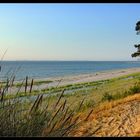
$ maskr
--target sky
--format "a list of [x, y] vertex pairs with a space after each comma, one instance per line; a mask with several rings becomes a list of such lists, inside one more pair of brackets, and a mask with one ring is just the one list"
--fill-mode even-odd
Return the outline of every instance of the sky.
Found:
[[105, 3], [99, 4], [95, 3], [89, 4], [83, 3], [64, 4], [60, 3], [56, 4], [43, 4], [36, 3], [32, 4], [0, 4], [0, 59], [6, 50], [7, 50], [4, 60], [77, 60], [100, 61], [129, 61], [137, 60], [137, 58], [132, 58], [131, 54], [135, 52], [134, 44], [138, 44], [140, 41], [140, 35], [136, 35], [135, 26], [136, 22], [140, 20], [140, 4], [135, 4], [131, 3], [127, 4], [120, 3], [116, 3], [109, 4]]

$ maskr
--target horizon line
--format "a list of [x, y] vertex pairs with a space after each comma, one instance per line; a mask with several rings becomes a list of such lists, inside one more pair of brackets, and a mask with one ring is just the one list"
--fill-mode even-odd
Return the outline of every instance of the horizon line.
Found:
[[49, 60], [45, 59], [47, 60], [0, 60], [3, 61], [140, 61], [140, 60]]

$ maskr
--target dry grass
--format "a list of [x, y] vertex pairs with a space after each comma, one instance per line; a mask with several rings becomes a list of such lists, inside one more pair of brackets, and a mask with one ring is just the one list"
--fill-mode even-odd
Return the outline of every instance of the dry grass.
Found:
[[110, 109], [118, 105], [126, 103], [131, 101], [138, 100], [139, 102], [140, 98], [140, 94], [138, 93], [139, 94], [131, 95], [130, 95], [122, 99], [108, 102], [108, 101], [105, 102], [99, 105], [97, 109], [96, 107], [94, 111], [96, 112], [100, 112], [101, 111]]

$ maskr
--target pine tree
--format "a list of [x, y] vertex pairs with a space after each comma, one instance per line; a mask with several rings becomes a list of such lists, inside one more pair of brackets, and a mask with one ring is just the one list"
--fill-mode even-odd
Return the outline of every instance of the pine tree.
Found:
[[[135, 48], [137, 48], [137, 52], [134, 53], [130, 56], [135, 57], [140, 56], [140, 44], [134, 45]], [[137, 35], [140, 34], [140, 22], [139, 20], [136, 24], [135, 30], [137, 33], [136, 32]]]

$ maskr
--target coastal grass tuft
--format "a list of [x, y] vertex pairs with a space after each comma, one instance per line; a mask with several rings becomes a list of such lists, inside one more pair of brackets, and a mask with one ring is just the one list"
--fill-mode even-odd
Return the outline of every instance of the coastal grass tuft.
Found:
[[[20, 98], [21, 94], [20, 91], [21, 87], [20, 86], [18, 91], [14, 96], [17, 98], [13, 98], [5, 99], [6, 94], [8, 94], [9, 80], [7, 80], [7, 83], [1, 88], [2, 94], [1, 92], [0, 109], [0, 136], [45, 136], [54, 137], [59, 136], [57, 137], [67, 136], [73, 128], [77, 125], [77, 121], [79, 120], [79, 115], [78, 117], [74, 116], [75, 112], [77, 112], [73, 109], [67, 104], [67, 100], [65, 99], [64, 98], [63, 94], [65, 90], [62, 91], [62, 92], [56, 101], [57, 102], [53, 102], [53, 105], [50, 104], [45, 102], [46, 98], [43, 101], [43, 94], [38, 95], [34, 102], [22, 102], [22, 98]], [[21, 85], [22, 87], [25, 80], [25, 87], [24, 85], [25, 90], [25, 94], [27, 94], [27, 88], [28, 78], [26, 77], [23, 81]], [[30, 94], [32, 91], [33, 81], [32, 79], [30, 86]], [[49, 100], [48, 96], [47, 101]], [[20, 96], [16, 96], [19, 95], [20, 93]]]

